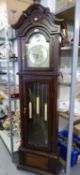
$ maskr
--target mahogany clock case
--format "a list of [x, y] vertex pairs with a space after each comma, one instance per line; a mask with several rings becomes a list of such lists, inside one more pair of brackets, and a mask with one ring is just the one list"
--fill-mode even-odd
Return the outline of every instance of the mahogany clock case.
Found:
[[58, 72], [60, 55], [59, 48], [59, 43], [60, 33], [63, 27], [63, 21], [56, 18], [53, 13], [50, 13], [49, 9], [42, 6], [38, 4], [34, 4], [30, 7], [25, 11], [24, 11], [18, 22], [13, 27], [16, 31], [16, 35], [18, 40], [19, 74], [20, 97], [21, 121], [21, 144], [19, 150], [19, 163], [18, 168], [28, 169], [29, 170], [39, 174], [58, 174], [59, 167], [59, 163], [58, 150], [56, 145], [57, 139], [58, 126], [57, 107], [57, 98], [58, 84], [58, 80], [59, 70]]

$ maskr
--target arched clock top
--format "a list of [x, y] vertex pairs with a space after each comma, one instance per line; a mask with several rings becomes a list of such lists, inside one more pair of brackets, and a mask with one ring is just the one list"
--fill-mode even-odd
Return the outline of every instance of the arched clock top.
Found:
[[19, 36], [25, 36], [28, 31], [32, 28], [38, 28], [45, 31], [46, 32], [47, 30], [47, 32], [52, 34], [53, 33], [60, 33], [60, 29], [63, 28], [64, 28], [64, 23], [62, 19], [60, 19], [56, 18], [54, 14], [50, 12], [49, 8], [46, 8], [39, 4], [34, 4], [32, 5], [28, 8], [28, 9], [23, 12], [17, 23], [12, 26], [15, 30], [16, 28], [16, 35]]

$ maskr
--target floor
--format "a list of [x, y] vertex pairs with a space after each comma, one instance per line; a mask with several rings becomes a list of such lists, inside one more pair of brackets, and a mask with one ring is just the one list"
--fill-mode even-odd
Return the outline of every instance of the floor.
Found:
[[17, 169], [14, 163], [12, 163], [10, 154], [9, 153], [2, 142], [0, 138], [0, 175], [34, 175], [34, 174], [29, 172], [18, 170]]
[[[14, 163], [12, 163], [10, 155], [4, 145], [2, 141], [1, 140], [0, 138], [0, 175], [36, 175], [34, 174], [29, 172], [18, 170], [17, 169]], [[80, 166], [74, 166], [76, 167], [72, 168], [71, 173], [68, 175], [80, 175]], [[65, 173], [61, 172], [60, 175], [65, 175]]]

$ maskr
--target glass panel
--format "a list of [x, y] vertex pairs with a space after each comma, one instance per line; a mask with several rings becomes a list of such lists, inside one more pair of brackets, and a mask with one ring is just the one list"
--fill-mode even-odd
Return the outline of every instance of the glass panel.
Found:
[[38, 33], [36, 34], [31, 36], [30, 41], [29, 39], [29, 44], [26, 44], [26, 52], [27, 66], [30, 67], [49, 67], [49, 43], [45, 41], [47, 40], [45, 38], [42, 34]]
[[40, 146], [46, 146], [44, 147], [48, 146], [48, 112], [49, 108], [48, 105], [49, 107], [48, 100], [49, 99], [48, 92], [49, 88], [48, 84], [41, 84], [37, 82], [38, 83], [30, 83], [28, 86], [28, 90], [27, 88], [28, 92], [28, 142], [29, 144], [33, 144], [37, 146], [37, 145]]

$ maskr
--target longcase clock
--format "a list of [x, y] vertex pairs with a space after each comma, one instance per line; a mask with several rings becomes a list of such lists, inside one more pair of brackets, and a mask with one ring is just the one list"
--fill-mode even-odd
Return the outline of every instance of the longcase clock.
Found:
[[59, 164], [57, 146], [56, 147], [58, 127], [57, 108], [57, 99], [58, 81], [57, 83], [59, 72], [58, 73], [59, 61], [59, 42], [60, 32], [64, 21], [58, 19], [46, 8], [38, 4], [35, 4], [31, 6], [25, 11], [24, 11], [18, 22], [13, 26], [16, 30], [16, 35], [18, 39], [19, 63], [19, 74], [20, 96], [21, 122], [21, 144], [19, 148], [19, 163], [18, 167], [32, 171], [38, 174], [58, 174], [58, 170]]

